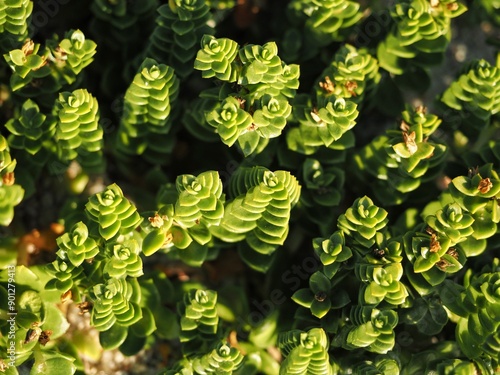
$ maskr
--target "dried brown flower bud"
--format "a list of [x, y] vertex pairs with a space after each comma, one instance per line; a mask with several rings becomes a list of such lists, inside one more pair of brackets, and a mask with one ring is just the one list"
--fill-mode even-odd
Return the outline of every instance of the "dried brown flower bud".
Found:
[[41, 332], [38, 340], [41, 345], [44, 346], [50, 341], [50, 336], [51, 336], [53, 332], [50, 330], [46, 330]]
[[483, 194], [484, 194], [490, 191], [490, 189], [494, 186], [489, 178], [484, 178], [482, 179], [481, 179], [478, 186], [478, 190]]
[[149, 217], [148, 219], [152, 226], [156, 228], [159, 228], [163, 226], [164, 222], [163, 218], [157, 213], [156, 212], [154, 217]]
[[92, 307], [92, 305], [90, 302], [86, 301], [85, 301], [78, 304], [77, 305], [77, 306], [80, 310], [80, 315], [82, 315], [90, 311]]
[[9, 172], [2, 176], [2, 181], [5, 186], [11, 186], [14, 184], [15, 180], [14, 172]]
[[72, 293], [71, 289], [65, 292], [61, 295], [61, 302], [64, 303], [72, 299]]
[[438, 237], [436, 233], [432, 233], [431, 235], [430, 244], [430, 252], [434, 253], [438, 252], [441, 248], [440, 241], [439, 243]]
[[403, 135], [404, 142], [411, 155], [412, 155], [417, 151], [418, 147], [415, 141], [415, 139], [416, 135], [414, 131], [410, 133], [404, 132], [402, 133]]
[[[329, 94], [333, 93], [335, 85], [334, 84], [331, 80], [329, 76], [324, 77], [324, 81], [319, 82], [319, 86], [327, 93]], [[356, 86], [357, 88], [357, 85]]]
[[345, 85], [345, 86], [347, 90], [352, 96], [356, 96], [356, 94], [354, 90], [358, 88], [358, 86], [357, 82], [353, 81], [347, 81]]

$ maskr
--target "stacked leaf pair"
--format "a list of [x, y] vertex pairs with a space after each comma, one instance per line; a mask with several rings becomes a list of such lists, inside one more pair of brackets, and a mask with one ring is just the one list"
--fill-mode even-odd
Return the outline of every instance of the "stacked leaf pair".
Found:
[[271, 267], [276, 250], [283, 244], [287, 237], [288, 233], [291, 210], [298, 201], [300, 196], [301, 187], [295, 177], [286, 171], [270, 171], [263, 167], [254, 167], [252, 168], [241, 168], [233, 175], [230, 183], [232, 200], [227, 203], [224, 210], [224, 215], [219, 226], [210, 227], [213, 235], [222, 240], [230, 243], [239, 242], [238, 249], [241, 257], [249, 266], [263, 273]]
[[143, 62], [133, 81], [127, 90], [125, 96], [121, 120], [116, 139], [117, 149], [122, 155], [141, 155], [152, 164], [162, 164], [166, 162], [165, 156], [172, 150], [174, 138], [169, 133], [171, 129], [173, 116], [172, 111], [179, 93], [179, 81], [173, 69], [152, 59], [146, 58]]

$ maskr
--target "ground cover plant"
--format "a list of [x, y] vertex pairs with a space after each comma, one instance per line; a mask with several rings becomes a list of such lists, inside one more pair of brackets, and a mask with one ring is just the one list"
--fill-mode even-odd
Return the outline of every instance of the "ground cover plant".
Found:
[[0, 374], [163, 374], [268, 374], [500, 374], [500, 5], [498, 0], [363, 0], [140, 0], [0, 0]]

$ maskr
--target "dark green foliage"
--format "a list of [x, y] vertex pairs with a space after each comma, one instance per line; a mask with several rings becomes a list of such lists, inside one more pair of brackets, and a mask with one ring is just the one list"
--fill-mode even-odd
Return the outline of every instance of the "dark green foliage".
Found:
[[499, 307], [499, 298], [500, 278], [498, 260], [496, 260], [492, 267], [490, 267], [479, 274], [472, 276], [466, 285], [466, 289], [461, 293], [461, 300], [464, 306], [467, 310], [467, 314], [458, 320], [456, 331], [457, 337], [457, 341], [462, 351], [471, 359], [477, 359], [481, 357], [491, 358], [496, 364], [500, 359], [499, 354], [497, 350], [500, 342], [499, 332], [500, 322], [498, 311]]
[[442, 56], [448, 45], [451, 37], [450, 20], [465, 12], [466, 8], [462, 3], [452, 0], [437, 1], [417, 0], [398, 0], [391, 9], [391, 16], [394, 22], [385, 40], [378, 46], [377, 54], [381, 67], [394, 74], [399, 75], [409, 72], [413, 69], [435, 65], [441, 62]]
[[128, 2], [125, 0], [114, 1], [110, 0], [94, 0], [91, 6], [92, 11], [98, 19], [110, 24], [115, 28], [122, 31], [131, 31], [143, 15], [150, 13], [158, 6], [158, 2], [154, 0], [142, 1], [140, 3]]
[[193, 62], [198, 48], [200, 36], [211, 32], [210, 28], [207, 26], [207, 22], [210, 18], [209, 8], [204, 0], [171, 0], [168, 4], [164, 4], [157, 9], [158, 15], [156, 21], [156, 27], [150, 38], [148, 46], [145, 51], [145, 55], [152, 58], [161, 63], [171, 66], [175, 69], [177, 75], [182, 79], [186, 78], [193, 70]]
[[12, 133], [9, 137], [9, 143], [11, 147], [25, 151], [32, 155], [36, 154], [43, 148], [43, 143], [49, 139], [54, 135], [55, 127], [55, 122], [50, 119], [47, 119], [47, 116], [40, 112], [39, 108], [36, 103], [31, 100], [27, 100], [23, 105], [19, 117], [11, 120], [6, 124], [6, 128]]
[[325, 1], [309, 0], [305, 1], [293, 0], [287, 6], [287, 16], [294, 28], [290, 28], [285, 38], [285, 42], [290, 45], [291, 52], [299, 50], [305, 54], [301, 56], [297, 53], [293, 54], [293, 60], [310, 58], [317, 52], [317, 48], [327, 45], [334, 41], [340, 41], [345, 39], [354, 26], [362, 17], [360, 10], [360, 6], [357, 2], [351, 1], [331, 0]]
[[[206, 375], [479, 374], [494, 375], [500, 372], [500, 263], [499, 259], [500, 185], [499, 109], [500, 55], [495, 58], [498, 0], [470, 2], [451, 0], [350, 1], [346, 0], [265, 1], [249, 0], [143, 0], [46, 1], [0, 0], [0, 167], [0, 374], [65, 375], [106, 372]], [[118, 364], [121, 353], [133, 358]]]
[[409, 193], [418, 189], [420, 185], [434, 179], [440, 173], [447, 151], [446, 146], [440, 142], [434, 142], [432, 136], [442, 121], [435, 115], [427, 114], [425, 107], [418, 107], [414, 109], [408, 109], [402, 113], [402, 120], [400, 124], [400, 130], [387, 130], [385, 135], [378, 136], [362, 149], [355, 157], [356, 168], [360, 170], [360, 181], [367, 182], [367, 174], [378, 180], [373, 185], [377, 187], [374, 191], [378, 199], [387, 204], [399, 204], [406, 200]]

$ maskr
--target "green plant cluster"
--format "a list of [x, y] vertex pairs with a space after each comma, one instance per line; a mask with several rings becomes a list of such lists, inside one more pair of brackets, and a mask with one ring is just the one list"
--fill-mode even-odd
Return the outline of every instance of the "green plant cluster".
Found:
[[[472, 8], [457, 0], [325, 1], [94, 0], [87, 2], [37, 2], [26, 0], [0, 0], [0, 229], [0, 374], [61, 375], [95, 373], [108, 365], [122, 371], [106, 354], [120, 353], [149, 368], [130, 369], [130, 373], [199, 375], [472, 374], [500, 374], [500, 66], [498, 1], [480, 1]], [[435, 68], [448, 63], [457, 36], [470, 32], [481, 39], [482, 55], [449, 65], [454, 74], [444, 85], [437, 80]]]

